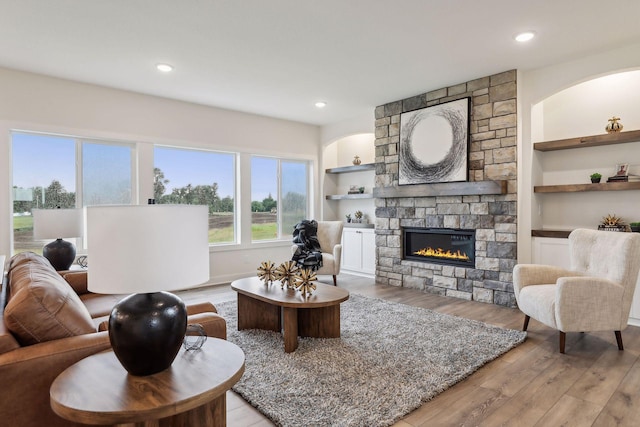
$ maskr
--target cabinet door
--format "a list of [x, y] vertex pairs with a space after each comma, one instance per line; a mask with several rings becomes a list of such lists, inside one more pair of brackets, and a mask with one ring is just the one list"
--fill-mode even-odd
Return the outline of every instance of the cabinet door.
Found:
[[568, 239], [556, 238], [534, 237], [532, 240], [532, 252], [533, 256], [532, 263], [537, 264], [552, 265], [567, 269], [570, 269], [569, 248]]
[[362, 271], [369, 274], [375, 274], [376, 267], [375, 244], [375, 233], [373, 229], [368, 229], [365, 233], [364, 229], [362, 235]]
[[362, 261], [361, 240], [361, 233], [358, 232], [359, 230], [345, 228], [343, 232], [342, 264], [342, 268], [349, 270], [354, 270], [359, 271], [361, 268]]

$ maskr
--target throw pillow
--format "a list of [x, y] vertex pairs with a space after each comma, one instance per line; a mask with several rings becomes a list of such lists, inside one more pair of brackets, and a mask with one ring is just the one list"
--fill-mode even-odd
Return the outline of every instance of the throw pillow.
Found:
[[10, 298], [5, 308], [4, 315], [5, 324], [21, 345], [29, 345], [61, 338], [95, 332], [95, 326], [88, 311], [78, 296], [68, 283], [47, 263], [41, 262], [38, 255], [20, 258], [19, 262], [11, 263], [9, 272]]

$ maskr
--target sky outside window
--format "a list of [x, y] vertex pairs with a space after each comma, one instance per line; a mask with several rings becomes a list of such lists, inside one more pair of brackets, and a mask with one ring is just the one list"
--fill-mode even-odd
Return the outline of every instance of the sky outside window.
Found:
[[218, 185], [218, 194], [221, 198], [228, 197], [234, 197], [235, 159], [235, 154], [157, 147], [154, 151], [154, 161], [155, 167], [161, 169], [169, 183], [165, 184], [166, 190], [165, 194], [171, 193], [173, 189], [185, 187], [189, 184], [194, 185], [212, 185], [215, 181]]
[[75, 139], [37, 134], [12, 133], [13, 173], [13, 186], [21, 188], [48, 187], [54, 179], [60, 182], [68, 192], [75, 192]]

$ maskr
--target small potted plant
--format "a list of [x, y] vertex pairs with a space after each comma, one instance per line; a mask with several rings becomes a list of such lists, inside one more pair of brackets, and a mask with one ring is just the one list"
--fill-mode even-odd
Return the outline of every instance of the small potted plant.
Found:
[[640, 232], [640, 222], [631, 222], [630, 225], [631, 231], [634, 232]]
[[354, 222], [361, 223], [362, 221], [363, 215], [362, 211], [358, 210], [359, 211], [356, 211], [354, 215], [355, 217], [355, 218]]
[[346, 214], [346, 217], [345, 215], [347, 223], [351, 223], [352, 220], [351, 215], [352, 214]]
[[602, 175], [599, 173], [595, 172], [590, 175], [591, 182], [594, 183], [600, 183]]

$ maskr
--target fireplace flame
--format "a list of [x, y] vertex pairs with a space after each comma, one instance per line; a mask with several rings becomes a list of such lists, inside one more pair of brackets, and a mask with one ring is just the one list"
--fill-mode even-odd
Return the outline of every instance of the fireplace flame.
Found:
[[458, 250], [455, 253], [450, 250], [445, 251], [441, 248], [436, 249], [429, 247], [418, 250], [412, 254], [415, 255], [429, 257], [467, 261], [471, 261], [470, 260], [469, 256], [465, 253]]

